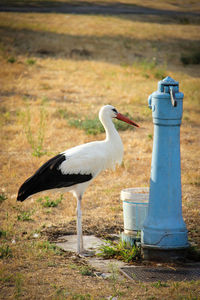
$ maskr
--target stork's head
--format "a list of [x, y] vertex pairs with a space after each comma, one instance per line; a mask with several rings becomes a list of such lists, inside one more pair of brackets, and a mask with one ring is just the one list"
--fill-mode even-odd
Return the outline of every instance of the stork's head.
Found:
[[131, 120], [127, 117], [118, 112], [116, 108], [114, 106], [110, 105], [106, 105], [102, 107], [99, 112], [99, 116], [100, 120], [104, 119], [105, 118], [115, 118], [122, 121], [137, 127], [139, 127], [139, 125], [135, 123], [135, 122]]

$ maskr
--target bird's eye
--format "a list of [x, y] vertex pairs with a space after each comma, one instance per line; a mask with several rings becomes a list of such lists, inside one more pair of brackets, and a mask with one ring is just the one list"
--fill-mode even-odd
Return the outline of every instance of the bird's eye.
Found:
[[114, 108], [111, 110], [116, 113], [117, 113], [117, 110]]

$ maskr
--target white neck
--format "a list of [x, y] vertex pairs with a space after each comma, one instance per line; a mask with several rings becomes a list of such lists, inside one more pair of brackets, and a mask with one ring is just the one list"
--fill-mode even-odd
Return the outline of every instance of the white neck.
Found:
[[121, 141], [119, 134], [116, 129], [113, 123], [111, 118], [107, 118], [103, 116], [101, 116], [100, 119], [101, 122], [104, 127], [106, 134], [106, 139], [104, 140], [108, 141], [112, 141], [111, 142], [117, 139], [120, 139]]
[[108, 160], [107, 164], [110, 168], [114, 170], [116, 164], [120, 165], [122, 161], [123, 157], [123, 146], [122, 141], [119, 134], [116, 129], [114, 124], [113, 123], [111, 118], [102, 118], [100, 119], [105, 129], [106, 133], [105, 143], [107, 150], [108, 156]]
[[104, 127], [106, 132], [106, 138], [104, 142], [107, 149], [107, 154], [108, 154], [107, 158], [108, 158], [107, 166], [108, 166], [114, 170], [116, 164], [120, 165], [122, 161], [123, 157], [123, 145], [120, 136], [115, 127], [113, 123], [111, 118], [104, 116], [100, 116], [100, 120]]

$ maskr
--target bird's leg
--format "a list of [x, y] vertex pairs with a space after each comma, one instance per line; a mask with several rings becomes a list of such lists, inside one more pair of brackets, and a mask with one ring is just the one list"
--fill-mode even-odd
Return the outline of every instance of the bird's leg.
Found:
[[78, 196], [80, 197], [77, 197], [77, 253], [79, 254], [83, 252], [84, 251], [83, 244], [82, 227], [82, 217], [81, 204], [82, 196]]
[[77, 199], [77, 253], [82, 255], [83, 256], [94, 256], [95, 252], [94, 251], [86, 250], [84, 249], [83, 244], [82, 226], [82, 217], [81, 204], [82, 196], [78, 196]]

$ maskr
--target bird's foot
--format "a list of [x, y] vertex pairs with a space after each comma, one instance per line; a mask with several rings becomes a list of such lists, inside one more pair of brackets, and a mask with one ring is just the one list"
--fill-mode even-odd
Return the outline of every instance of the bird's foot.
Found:
[[86, 250], [84, 249], [77, 254], [81, 257], [91, 257], [95, 255], [95, 251], [90, 250]]

